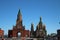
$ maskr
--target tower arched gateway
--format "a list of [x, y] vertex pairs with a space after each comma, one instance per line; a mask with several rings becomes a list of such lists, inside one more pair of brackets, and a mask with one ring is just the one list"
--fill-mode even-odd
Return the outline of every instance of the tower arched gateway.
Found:
[[8, 37], [18, 37], [18, 33], [22, 34], [19, 36], [23, 37], [27, 37], [25, 36], [29, 37], [30, 35], [30, 31], [29, 30], [25, 30], [25, 26], [23, 26], [22, 21], [22, 16], [20, 10], [21, 9], [19, 9], [16, 22], [16, 26], [13, 26], [13, 29], [8, 31]]

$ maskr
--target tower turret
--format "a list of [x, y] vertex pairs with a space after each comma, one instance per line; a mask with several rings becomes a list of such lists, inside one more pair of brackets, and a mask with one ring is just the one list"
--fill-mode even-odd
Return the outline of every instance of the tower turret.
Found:
[[30, 34], [33, 39], [34, 36], [34, 27], [32, 22], [31, 27], [31, 33]]
[[34, 31], [34, 24], [32, 22], [31, 27], [31, 31]]

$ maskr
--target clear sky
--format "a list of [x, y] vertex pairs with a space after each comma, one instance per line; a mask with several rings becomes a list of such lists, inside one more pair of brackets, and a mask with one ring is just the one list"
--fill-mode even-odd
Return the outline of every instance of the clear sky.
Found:
[[31, 23], [34, 23], [34, 30], [35, 30], [38, 23], [40, 19], [40, 16], [42, 16], [43, 25], [44, 23], [46, 25], [46, 29], [48, 34], [52, 33], [56, 33], [58, 28], [59, 30], [60, 28], [60, 23], [59, 25], [60, 17], [60, 0], [0, 0], [0, 28], [4, 30], [4, 34], [8, 34], [8, 30], [13, 28], [13, 25], [17, 24], [16, 23], [17, 15], [19, 8], [21, 10], [23, 22], [23, 25], [25, 25], [25, 28], [28, 30], [30, 30], [31, 26]]

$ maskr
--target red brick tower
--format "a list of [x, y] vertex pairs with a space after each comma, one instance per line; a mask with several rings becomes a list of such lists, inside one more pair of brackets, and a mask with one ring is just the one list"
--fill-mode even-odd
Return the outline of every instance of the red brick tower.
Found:
[[19, 9], [16, 22], [16, 26], [13, 26], [13, 30], [9, 30], [8, 35], [8, 37], [18, 37], [18, 33], [20, 33], [22, 34], [19, 36], [23, 37], [27, 37], [25, 36], [29, 37], [30, 31], [29, 30], [25, 30], [25, 26], [23, 26], [22, 21], [22, 16], [20, 10], [21, 9]]

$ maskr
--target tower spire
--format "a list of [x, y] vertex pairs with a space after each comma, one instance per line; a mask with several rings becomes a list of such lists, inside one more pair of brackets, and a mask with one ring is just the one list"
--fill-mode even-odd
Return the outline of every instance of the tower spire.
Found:
[[34, 25], [35, 24], [31, 23], [31, 31], [34, 31]]
[[22, 24], [22, 15], [20, 9], [19, 10], [17, 16], [17, 22], [16, 20], [17, 24], [23, 25]]
[[19, 8], [18, 15], [19, 17], [21, 15], [22, 16], [20, 9]]
[[17, 22], [18, 20], [22, 21], [22, 15], [20, 9], [19, 9], [17, 17]]
[[32, 22], [31, 25], [31, 32], [30, 33], [31, 37], [34, 37], [34, 26]]

